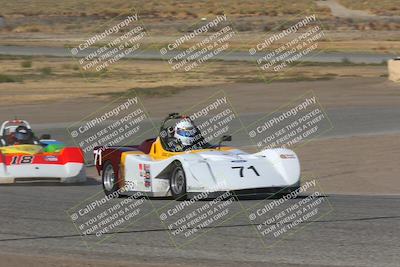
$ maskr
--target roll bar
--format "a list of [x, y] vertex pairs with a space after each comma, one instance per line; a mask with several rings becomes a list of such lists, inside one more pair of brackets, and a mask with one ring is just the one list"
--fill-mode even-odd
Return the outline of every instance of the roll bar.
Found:
[[29, 123], [27, 121], [23, 120], [13, 119], [15, 120], [8, 120], [2, 123], [1, 127], [0, 128], [0, 136], [3, 136], [5, 129], [6, 128], [8, 124], [18, 124], [26, 126], [29, 129], [31, 129], [31, 127]]

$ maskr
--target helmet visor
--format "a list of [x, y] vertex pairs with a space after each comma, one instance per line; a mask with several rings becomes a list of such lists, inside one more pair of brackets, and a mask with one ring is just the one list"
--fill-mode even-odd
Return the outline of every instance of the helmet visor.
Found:
[[29, 134], [27, 133], [17, 132], [16, 134], [15, 132], [15, 137], [16, 139], [21, 141], [25, 141], [29, 139]]
[[196, 133], [195, 129], [191, 128], [193, 129], [177, 129], [177, 134], [181, 136], [188, 137], [193, 137], [197, 134]]

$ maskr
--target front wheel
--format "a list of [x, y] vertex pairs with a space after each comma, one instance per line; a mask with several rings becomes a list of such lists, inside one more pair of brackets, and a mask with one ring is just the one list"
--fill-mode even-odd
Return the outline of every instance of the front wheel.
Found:
[[171, 174], [170, 181], [170, 187], [171, 193], [174, 199], [179, 200], [184, 200], [187, 198], [186, 185], [186, 178], [185, 173], [182, 166], [178, 163], [173, 170]]
[[102, 176], [102, 180], [103, 188], [105, 195], [110, 196], [119, 197], [118, 188], [119, 190], [118, 185], [115, 173], [114, 168], [111, 162], [106, 162], [103, 169]]

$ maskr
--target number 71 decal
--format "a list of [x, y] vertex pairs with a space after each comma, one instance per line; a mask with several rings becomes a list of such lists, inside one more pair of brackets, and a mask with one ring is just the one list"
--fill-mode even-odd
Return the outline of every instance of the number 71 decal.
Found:
[[[240, 175], [240, 177], [244, 177], [243, 173], [245, 168], [244, 166], [235, 166], [230, 168], [235, 169], [240, 169], [239, 173]], [[260, 176], [258, 172], [254, 166], [250, 166], [245, 169], [253, 170], [256, 175], [259, 176]]]

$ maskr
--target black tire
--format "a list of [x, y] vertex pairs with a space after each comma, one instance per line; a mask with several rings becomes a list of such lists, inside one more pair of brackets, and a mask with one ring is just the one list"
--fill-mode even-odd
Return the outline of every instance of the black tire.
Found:
[[119, 193], [115, 193], [119, 191], [119, 187], [117, 182], [119, 178], [115, 176], [115, 170], [111, 162], [107, 161], [104, 165], [102, 173], [102, 180], [103, 190], [106, 196], [108, 196], [119, 197]]
[[187, 198], [186, 178], [185, 173], [181, 164], [180, 163], [176, 163], [171, 173], [170, 180], [170, 187], [171, 193], [174, 199], [177, 200], [186, 200]]
[[[278, 199], [282, 198], [287, 195], [299, 189], [300, 186], [296, 186], [292, 187], [288, 187], [284, 189], [281, 190], [273, 196], [273, 198], [277, 198]], [[292, 199], [296, 199], [298, 197], [297, 195]]]

